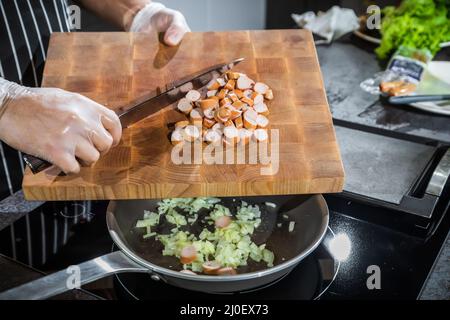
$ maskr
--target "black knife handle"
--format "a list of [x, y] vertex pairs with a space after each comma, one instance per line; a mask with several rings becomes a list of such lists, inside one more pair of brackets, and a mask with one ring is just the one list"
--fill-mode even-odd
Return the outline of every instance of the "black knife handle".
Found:
[[23, 156], [22, 157], [26, 164], [31, 170], [33, 174], [36, 174], [42, 171], [51, 166], [52, 166], [52, 164], [46, 161], [36, 157], [27, 154], [23, 154]]

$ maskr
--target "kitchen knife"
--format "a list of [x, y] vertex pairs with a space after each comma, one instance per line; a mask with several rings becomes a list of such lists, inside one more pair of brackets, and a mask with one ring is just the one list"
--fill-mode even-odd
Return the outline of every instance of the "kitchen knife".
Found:
[[404, 96], [393, 96], [388, 98], [388, 102], [391, 104], [399, 105], [400, 104], [408, 104], [421, 102], [442, 101], [450, 100], [450, 95], [408, 95]]
[[[149, 94], [137, 100], [126, 106], [121, 107], [118, 112], [119, 118], [124, 129], [173, 103], [184, 97], [189, 90], [197, 90], [203, 87], [213, 80], [218, 78], [225, 72], [230, 70], [236, 65], [244, 60], [244, 58], [238, 58], [229, 63], [215, 65], [200, 71], [195, 74], [178, 80], [172, 83], [167, 85], [163, 92], [160, 88], [159, 92]], [[22, 158], [34, 174], [38, 173], [52, 165], [51, 163], [30, 155], [24, 154]]]

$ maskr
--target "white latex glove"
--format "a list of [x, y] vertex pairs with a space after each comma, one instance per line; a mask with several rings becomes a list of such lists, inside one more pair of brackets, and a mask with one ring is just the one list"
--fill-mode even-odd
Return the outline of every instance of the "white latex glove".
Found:
[[80, 169], [80, 164], [77, 159], [85, 165], [91, 165], [99, 159], [100, 155], [106, 152], [120, 141], [122, 129], [118, 116], [114, 112], [84, 96], [54, 88], [31, 88], [23, 87], [0, 78], [0, 139], [14, 148], [52, 163], [66, 173], [78, 173]]
[[167, 8], [162, 4], [157, 2], [151, 2], [139, 11], [135, 16], [128, 31], [133, 32], [150, 32], [154, 31], [159, 32], [164, 32], [164, 41], [167, 45], [174, 46], [179, 44], [185, 34], [191, 31], [182, 13], [178, 11]]

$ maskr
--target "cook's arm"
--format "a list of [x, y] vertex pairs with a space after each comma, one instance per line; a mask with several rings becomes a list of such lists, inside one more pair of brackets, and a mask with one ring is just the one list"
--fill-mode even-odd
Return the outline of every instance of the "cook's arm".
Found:
[[133, 19], [136, 14], [148, 4], [152, 2], [151, 0], [104, 0], [100, 1], [96, 0], [78, 0], [82, 5], [99, 16], [115, 24], [125, 30], [128, 30], [131, 25]]
[[145, 32], [156, 31], [165, 33], [164, 40], [168, 45], [177, 45], [186, 33], [191, 31], [183, 15], [178, 11], [167, 8], [162, 4], [157, 2], [153, 2], [149, 0], [106, 0], [102, 1], [94, 0], [78, 0], [81, 4], [99, 16], [108, 20], [114, 23], [126, 31], [139, 32]]

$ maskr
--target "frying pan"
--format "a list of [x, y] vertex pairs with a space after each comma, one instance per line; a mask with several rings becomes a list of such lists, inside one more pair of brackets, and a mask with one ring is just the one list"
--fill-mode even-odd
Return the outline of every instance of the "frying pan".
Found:
[[[182, 288], [210, 293], [227, 293], [244, 291], [264, 287], [286, 275], [319, 245], [327, 229], [329, 217], [328, 208], [322, 195], [303, 195], [298, 196], [223, 198], [221, 203], [231, 208], [240, 204], [241, 200], [260, 206], [262, 222], [252, 238], [256, 244], [267, 243], [267, 248], [273, 251], [275, 255], [274, 267], [269, 268], [259, 264], [250, 262], [248, 266], [238, 270], [238, 275], [220, 276], [194, 275], [180, 273], [181, 267], [175, 257], [162, 256], [160, 243], [153, 239], [143, 239], [141, 230], [135, 228], [136, 221], [142, 218], [144, 210], [156, 210], [158, 200], [144, 200], [110, 201], [106, 216], [108, 229], [113, 240], [120, 250], [80, 264], [75, 268], [60, 271], [1, 293], [0, 299], [44, 299], [70, 290], [78, 270], [80, 285], [84, 285], [115, 273], [130, 272], [148, 273], [153, 280], [159, 280]], [[296, 221], [293, 233], [288, 231], [289, 221]], [[266, 205], [266, 201], [277, 206]]]

